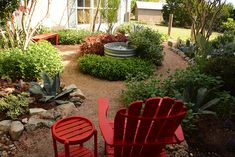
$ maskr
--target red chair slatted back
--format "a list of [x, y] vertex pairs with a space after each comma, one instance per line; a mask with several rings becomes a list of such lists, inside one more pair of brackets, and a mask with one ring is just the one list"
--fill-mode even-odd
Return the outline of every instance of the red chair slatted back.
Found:
[[142, 101], [132, 102], [128, 110], [124, 109], [121, 110], [116, 114], [114, 126], [114, 141], [115, 145], [114, 150], [115, 157], [125, 157], [152, 156], [159, 153], [166, 144], [159, 144], [158, 142], [158, 147], [153, 147], [147, 144], [150, 143], [154, 146], [154, 142], [159, 138], [168, 137], [173, 137], [174, 133], [179, 126], [186, 113], [186, 109], [184, 107], [182, 102], [171, 98], [162, 98], [159, 97], [155, 98], [151, 98], [146, 101], [144, 105]]

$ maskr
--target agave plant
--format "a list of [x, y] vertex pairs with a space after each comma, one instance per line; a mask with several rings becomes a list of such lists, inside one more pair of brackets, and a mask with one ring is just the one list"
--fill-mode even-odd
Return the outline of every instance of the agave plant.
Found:
[[192, 84], [190, 84], [184, 89], [183, 94], [180, 94], [180, 93], [176, 91], [176, 98], [181, 99], [186, 102], [187, 102], [190, 107], [192, 110], [194, 114], [209, 114], [216, 115], [216, 113], [210, 110], [207, 110], [211, 107], [217, 104], [220, 100], [219, 98], [215, 98], [208, 100], [210, 92], [214, 89], [208, 90], [207, 88], [203, 88], [195, 89]]
[[58, 73], [54, 78], [55, 79], [51, 79], [47, 73], [42, 73], [41, 78], [42, 76], [43, 83], [42, 85], [38, 84], [39, 83], [33, 82], [30, 84], [32, 85], [29, 89], [30, 93], [34, 95], [41, 95], [42, 97], [42, 98], [38, 100], [44, 102], [52, 101], [56, 101], [60, 100], [61, 103], [61, 101], [60, 99], [66, 95], [74, 91], [77, 88], [72, 88], [61, 91], [60, 88], [60, 77]]

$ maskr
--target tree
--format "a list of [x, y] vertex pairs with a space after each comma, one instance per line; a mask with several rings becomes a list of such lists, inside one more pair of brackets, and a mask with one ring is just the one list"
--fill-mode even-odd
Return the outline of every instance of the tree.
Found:
[[183, 3], [183, 0], [166, 0], [166, 5], [163, 6], [163, 10], [162, 10], [164, 22], [167, 24], [169, 19], [169, 15], [172, 14], [173, 14], [174, 18], [173, 19], [173, 26], [186, 27], [191, 25], [191, 20], [186, 11], [185, 10]]
[[107, 29], [107, 33], [112, 34], [114, 26], [114, 25], [117, 21], [118, 11], [120, 3], [120, 0], [102, 0], [101, 3], [102, 9], [100, 10], [101, 14], [101, 16], [107, 24], [108, 28]]
[[[11, 34], [10, 29], [7, 27], [8, 23], [11, 23], [12, 26], [13, 22], [12, 17], [14, 11], [19, 7], [19, 0], [0, 0], [0, 8], [1, 12], [0, 17], [0, 27], [1, 25], [0, 32], [2, 37], [5, 43], [6, 42], [7, 42], [9, 38], [9, 43], [12, 48], [14, 46], [14, 42], [13, 38], [14, 38], [13, 34]], [[9, 37], [8, 39], [6, 36], [6, 35]], [[7, 34], [5, 34], [5, 30], [6, 32]]]
[[[37, 7], [39, 0], [10, 0], [6, 1], [10, 3], [5, 4], [5, 0], [0, 0], [0, 3], [5, 5], [6, 9], [5, 14], [1, 15], [1, 21], [3, 20], [4, 27], [7, 33], [7, 37], [2, 36], [5, 38], [6, 42], [10, 43], [10, 47], [19, 47], [25, 50], [28, 46], [30, 42], [32, 37], [36, 30], [48, 16], [49, 14], [49, 10], [51, 2], [51, 0], [47, 0], [47, 8], [46, 12], [43, 16], [37, 23], [36, 25], [32, 25], [32, 23], [34, 16], [35, 8]], [[16, 18], [20, 18], [20, 23], [17, 23], [13, 20]]]
[[224, 2], [221, 0], [185, 0], [183, 1], [184, 7], [189, 17], [191, 18], [192, 22], [192, 35], [191, 39], [195, 42], [197, 37], [200, 33], [208, 42], [210, 36], [211, 36], [213, 29], [213, 25], [217, 19], [218, 15], [220, 15], [222, 9], [225, 3], [225, 0]]
[[222, 32], [226, 30], [223, 27], [223, 23], [227, 22], [228, 17], [229, 18], [233, 18], [233, 14], [234, 8], [232, 4], [230, 3], [226, 4], [225, 3], [223, 7], [222, 8], [221, 13], [217, 16], [216, 20], [217, 19], [215, 23], [213, 25], [213, 31]]

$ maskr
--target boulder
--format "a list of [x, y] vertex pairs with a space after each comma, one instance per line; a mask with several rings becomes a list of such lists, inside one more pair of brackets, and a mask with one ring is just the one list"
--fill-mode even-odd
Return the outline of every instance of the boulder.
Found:
[[48, 127], [52, 126], [55, 121], [51, 120], [47, 120], [34, 117], [31, 117], [28, 122], [25, 126], [27, 132], [30, 132], [36, 130], [37, 128], [44, 127], [42, 126]]
[[55, 108], [55, 112], [56, 110], [59, 114], [60, 112], [60, 118], [61, 118], [73, 115], [77, 115], [78, 113], [78, 111], [76, 107], [73, 103], [69, 102], [71, 103], [64, 104], [59, 106]]
[[42, 108], [31, 108], [30, 110], [29, 108], [30, 115], [33, 115], [43, 112], [47, 111], [46, 110]]
[[4, 131], [2, 132], [7, 133], [9, 130], [11, 126], [12, 121], [10, 120], [4, 120], [0, 122], [0, 131]]
[[74, 92], [70, 93], [70, 96], [73, 97], [78, 97], [84, 100], [85, 99], [87, 98], [85, 96], [80, 89], [76, 89]]
[[24, 125], [19, 121], [13, 121], [11, 124], [11, 126], [9, 132], [10, 135], [12, 140], [18, 140], [20, 137], [24, 129]]
[[47, 112], [42, 112], [38, 114], [38, 117], [42, 119], [51, 119], [52, 120], [57, 119], [62, 116], [61, 115], [58, 111], [54, 110], [56, 109], [51, 109], [49, 110], [45, 111]]

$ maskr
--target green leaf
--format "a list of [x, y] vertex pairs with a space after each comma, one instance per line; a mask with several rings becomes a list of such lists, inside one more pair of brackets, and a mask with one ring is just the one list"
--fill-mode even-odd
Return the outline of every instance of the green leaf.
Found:
[[56, 95], [56, 94], [60, 87], [60, 79], [59, 72], [55, 77], [53, 81], [52, 88], [52, 95]]
[[201, 107], [200, 106], [200, 110], [204, 110], [212, 106], [217, 104], [220, 100], [219, 98], [216, 98], [211, 100]]
[[48, 74], [44, 72], [43, 72], [41, 76], [42, 76], [43, 82], [44, 87], [43, 85], [43, 87], [47, 93], [48, 95], [52, 95], [52, 87], [51, 89], [52, 85], [52, 81]]
[[54, 99], [57, 99], [61, 97], [74, 91], [76, 88], [71, 88], [69, 89], [68, 89], [64, 91], [57, 95]]
[[29, 89], [29, 91], [33, 94], [38, 95], [39, 94], [44, 95], [44, 92], [42, 88], [39, 84], [35, 83], [31, 83], [32, 85]]
[[205, 99], [205, 97], [206, 97], [208, 92], [206, 91], [208, 91], [207, 88], [200, 88], [199, 90], [198, 88], [197, 94], [196, 103], [198, 106], [202, 106], [201, 105]]

